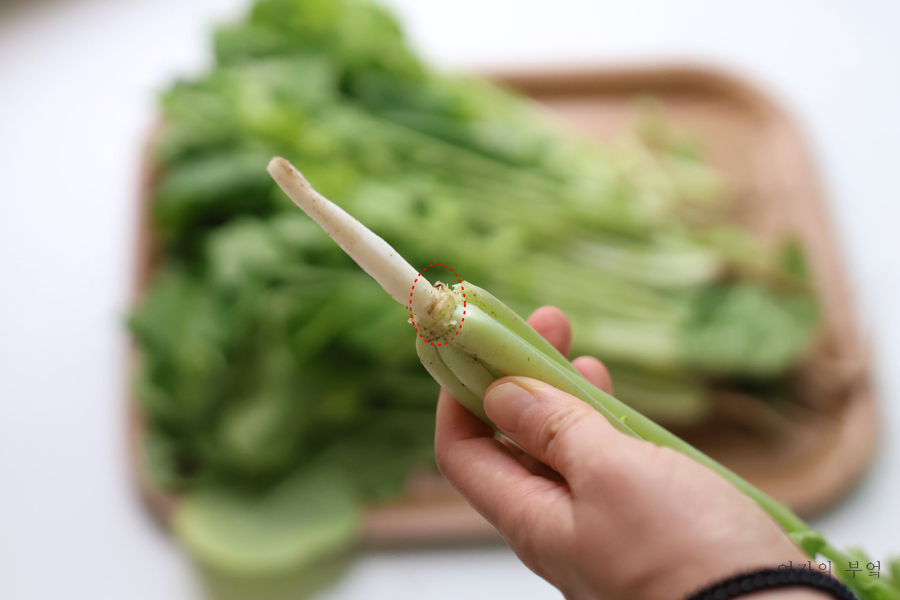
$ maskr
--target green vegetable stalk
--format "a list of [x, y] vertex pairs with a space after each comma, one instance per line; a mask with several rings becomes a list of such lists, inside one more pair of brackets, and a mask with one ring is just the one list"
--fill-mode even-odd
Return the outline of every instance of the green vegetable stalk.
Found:
[[[787, 507], [779, 503], [725, 467], [632, 408], [594, 386], [578, 373], [566, 359], [514, 312], [486, 291], [468, 282], [462, 282], [449, 288], [441, 284], [432, 285], [383, 240], [344, 211], [316, 192], [297, 170], [284, 158], [274, 158], [268, 166], [269, 173], [294, 202], [326, 231], [338, 245], [404, 307], [410, 308], [419, 333], [416, 343], [419, 358], [431, 375], [472, 413], [492, 426], [483, 409], [484, 392], [491, 382], [502, 376], [526, 376], [541, 380], [577, 397], [597, 410], [615, 427], [626, 434], [681, 452], [720, 475], [753, 500], [775, 520], [797, 545], [813, 559], [820, 555], [837, 563], [846, 563], [851, 557], [831, 546]], [[865, 600], [900, 600], [900, 588], [888, 579], [857, 579], [844, 576], [843, 581]]]

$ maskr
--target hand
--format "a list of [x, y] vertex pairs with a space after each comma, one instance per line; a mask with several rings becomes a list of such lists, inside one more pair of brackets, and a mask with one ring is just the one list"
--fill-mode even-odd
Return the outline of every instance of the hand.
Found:
[[[495, 433], [442, 390], [437, 409], [436, 452], [439, 469], [481, 515], [494, 525], [518, 556], [530, 569], [554, 585], [569, 599], [677, 600], [713, 582], [750, 570], [808, 559], [757, 505], [711, 471], [679, 453], [620, 433], [586, 403], [541, 382], [523, 377], [503, 377], [490, 386], [484, 400], [487, 415], [513, 444], [495, 439]], [[545, 307], [534, 312], [528, 322], [563, 354], [568, 355], [572, 329], [559, 309]], [[598, 360], [583, 356], [572, 363], [593, 384], [612, 393], [609, 374]], [[767, 593], [766, 598], [823, 598], [818, 593], [802, 591]]]

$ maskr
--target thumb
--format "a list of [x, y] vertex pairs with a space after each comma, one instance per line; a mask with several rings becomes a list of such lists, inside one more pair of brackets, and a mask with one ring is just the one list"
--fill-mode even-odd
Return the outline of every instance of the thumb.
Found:
[[484, 407], [487, 415], [502, 432], [526, 452], [561, 474], [570, 484], [587, 470], [595, 472], [615, 456], [615, 448], [627, 437], [612, 427], [603, 416], [586, 403], [545, 383], [526, 377], [504, 377], [489, 385], [484, 398]]

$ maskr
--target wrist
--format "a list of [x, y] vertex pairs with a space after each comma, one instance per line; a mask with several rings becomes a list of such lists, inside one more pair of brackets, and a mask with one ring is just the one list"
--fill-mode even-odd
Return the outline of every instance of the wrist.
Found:
[[[666, 558], [646, 581], [640, 597], [646, 600], [669, 600], [673, 598], [685, 599], [708, 587], [745, 574], [759, 572], [768, 569], [778, 570], [780, 565], [802, 564], [808, 558], [781, 531], [770, 540], [761, 539], [752, 544], [731, 543], [726, 545], [715, 540], [697, 542], [666, 553]], [[778, 594], [799, 591], [814, 591], [803, 588], [774, 587], [770, 590], [758, 588], [757, 594], [766, 593], [777, 599]]]

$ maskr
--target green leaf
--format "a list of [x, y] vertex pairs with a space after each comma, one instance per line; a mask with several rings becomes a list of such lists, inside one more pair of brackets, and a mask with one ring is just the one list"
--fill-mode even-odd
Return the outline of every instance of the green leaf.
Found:
[[271, 157], [272, 151], [229, 151], [206, 156], [172, 165], [167, 169], [157, 187], [153, 207], [156, 223], [171, 236], [187, 234], [190, 228], [206, 222], [221, 221], [240, 213], [260, 214], [272, 209], [271, 190], [273, 185], [265, 170], [266, 164]]
[[792, 366], [804, 349], [808, 347], [815, 333], [818, 317], [815, 301], [809, 296], [778, 295], [756, 285], [740, 283], [727, 286], [716, 286], [706, 290], [695, 299], [691, 315], [680, 334], [688, 364], [707, 373], [718, 374], [740, 373], [756, 377], [773, 377]]
[[274, 576], [310, 566], [321, 560], [347, 552], [354, 546], [359, 532], [360, 514], [354, 489], [339, 471], [298, 471], [273, 488], [263, 493], [243, 492], [223, 486], [201, 488], [188, 495], [179, 506], [173, 520], [173, 531], [189, 550], [194, 558], [207, 568], [234, 575], [249, 577]]

